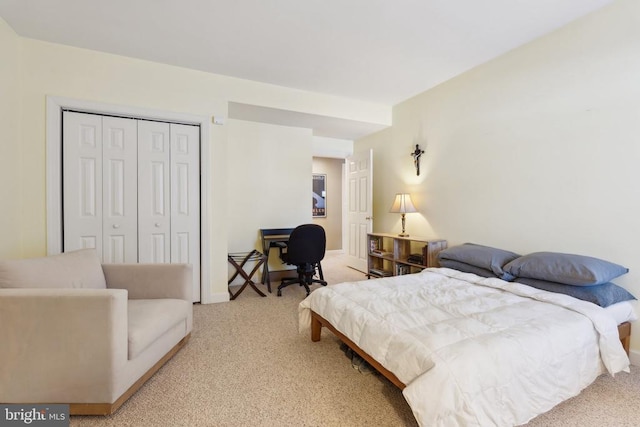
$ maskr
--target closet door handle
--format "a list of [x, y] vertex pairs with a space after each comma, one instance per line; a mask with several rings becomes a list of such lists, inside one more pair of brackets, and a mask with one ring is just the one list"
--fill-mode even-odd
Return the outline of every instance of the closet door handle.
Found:
[[120, 226], [117, 224], [113, 224], [113, 229], [118, 229]]
[[156, 228], [158, 228], [162, 225], [160, 223], [156, 223], [154, 224]]

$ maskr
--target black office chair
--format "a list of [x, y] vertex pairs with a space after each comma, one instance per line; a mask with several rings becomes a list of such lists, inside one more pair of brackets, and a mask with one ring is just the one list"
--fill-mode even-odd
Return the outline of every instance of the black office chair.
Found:
[[[324, 279], [320, 262], [324, 258], [326, 246], [326, 235], [324, 230], [321, 226], [313, 224], [305, 224], [295, 228], [292, 232], [287, 243], [286, 251], [282, 251], [281, 258], [285, 263], [292, 265], [296, 265], [298, 277], [292, 278], [287, 278], [283, 279], [277, 291], [277, 295], [281, 296], [282, 289], [292, 284], [298, 283], [306, 289], [307, 296], [310, 292], [309, 285], [316, 282], [326, 287], [327, 283]], [[314, 279], [317, 270], [320, 279]]]

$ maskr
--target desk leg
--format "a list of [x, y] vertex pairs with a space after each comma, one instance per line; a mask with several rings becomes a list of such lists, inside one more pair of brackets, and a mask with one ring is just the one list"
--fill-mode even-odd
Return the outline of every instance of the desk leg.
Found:
[[267, 285], [268, 292], [272, 294], [270, 276], [268, 266], [268, 251], [266, 260], [263, 265], [262, 278], [262, 283]]

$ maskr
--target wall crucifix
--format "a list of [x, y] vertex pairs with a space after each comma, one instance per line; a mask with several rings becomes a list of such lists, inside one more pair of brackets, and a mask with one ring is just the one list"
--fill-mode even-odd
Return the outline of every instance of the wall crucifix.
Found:
[[420, 149], [419, 144], [416, 144], [415, 149], [410, 155], [414, 158], [414, 164], [416, 168], [416, 173], [419, 177], [420, 173], [420, 157], [424, 152], [425, 151]]

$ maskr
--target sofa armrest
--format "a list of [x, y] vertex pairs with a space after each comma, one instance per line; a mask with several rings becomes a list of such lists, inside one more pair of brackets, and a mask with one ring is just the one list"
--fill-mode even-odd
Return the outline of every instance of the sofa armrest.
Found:
[[108, 289], [128, 289], [130, 299], [150, 299], [167, 298], [182, 299], [192, 302], [192, 266], [187, 264], [103, 264], [102, 266]]
[[115, 374], [127, 363], [127, 292], [123, 290], [95, 289], [0, 289], [0, 380], [0, 402], [7, 403], [32, 402], [51, 402], [52, 395], [60, 399], [61, 389], [70, 402], [80, 401], [109, 402], [113, 395]]

